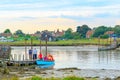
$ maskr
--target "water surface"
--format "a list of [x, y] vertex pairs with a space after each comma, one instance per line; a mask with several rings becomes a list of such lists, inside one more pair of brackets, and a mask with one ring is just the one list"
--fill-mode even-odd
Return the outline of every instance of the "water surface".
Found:
[[[105, 51], [98, 51], [98, 46], [93, 46], [89, 45], [87, 46], [49, 46], [48, 49], [48, 53], [52, 54], [54, 56], [55, 60], [55, 64], [54, 68], [67, 68], [76, 67], [82, 69], [120, 69], [120, 52], [119, 50]], [[13, 48], [12, 46], [12, 50], [11, 52], [14, 60], [22, 60], [26, 58], [28, 59], [28, 49], [30, 49], [30, 47], [27, 47], [27, 51], [25, 51], [25, 47], [18, 47], [14, 46]], [[37, 48], [39, 54], [40, 49], [39, 46], [33, 46], [33, 48]], [[42, 46], [42, 53], [45, 54], [45, 48], [46, 47]], [[27, 57], [25, 57], [25, 52], [27, 55]]]

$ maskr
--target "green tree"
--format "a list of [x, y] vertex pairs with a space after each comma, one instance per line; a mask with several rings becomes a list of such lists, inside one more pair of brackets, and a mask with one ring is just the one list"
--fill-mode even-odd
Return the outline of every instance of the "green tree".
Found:
[[93, 34], [93, 37], [100, 37], [98, 36], [103, 35], [107, 30], [108, 32], [108, 28], [104, 26], [100, 26], [100, 27], [95, 28], [95, 30]]
[[80, 39], [80, 37], [79, 33], [75, 32], [71, 33], [73, 34], [73, 38], [76, 39]]
[[108, 30], [109, 31], [113, 31], [114, 29], [112, 27], [108, 27], [107, 31]]
[[40, 31], [36, 31], [35, 34], [40, 34], [41, 32]]
[[31, 36], [28, 34], [26, 34], [25, 37], [27, 40], [30, 40]]
[[87, 26], [89, 25], [81, 25], [83, 26], [78, 26], [76, 32], [78, 32], [81, 37], [82, 38], [86, 38], [86, 34], [88, 30], [90, 30], [92, 29]]
[[115, 34], [116, 34], [120, 35], [120, 25], [116, 25], [113, 29]]
[[13, 34], [20, 36], [24, 36], [25, 34], [21, 31], [23, 30], [18, 30]]
[[64, 38], [67, 39], [73, 39], [73, 36], [72, 31], [74, 31], [70, 28], [69, 28], [65, 31]]
[[100, 38], [105, 39], [109, 38], [109, 35], [107, 34], [103, 34], [105, 35], [101, 35]]
[[3, 32], [6, 33], [11, 33], [10, 29], [7, 29]]

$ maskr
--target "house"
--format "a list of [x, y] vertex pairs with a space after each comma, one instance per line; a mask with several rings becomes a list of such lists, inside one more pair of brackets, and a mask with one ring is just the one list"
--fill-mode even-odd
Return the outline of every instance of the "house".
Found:
[[110, 37], [115, 37], [117, 35], [113, 33], [115, 32], [113, 31], [108, 31], [103, 34], [106, 34]]
[[44, 30], [46, 31], [42, 31], [41, 34], [41, 40], [46, 40], [47, 39], [49, 41], [54, 41], [54, 37], [50, 31]]
[[105, 32], [105, 34], [111, 35], [114, 34], [114, 31], [109, 31]]
[[0, 38], [0, 42], [7, 42], [7, 38], [3, 36], [1, 37]]
[[109, 37], [114, 39], [115, 41], [118, 36], [118, 35], [113, 32], [115, 31], [108, 31], [104, 33], [107, 34]]
[[86, 38], [90, 38], [92, 36], [93, 32], [92, 30], [88, 30], [86, 34]]
[[61, 33], [59, 30], [58, 28], [56, 34], [55, 32], [55, 37], [59, 37], [64, 35], [65, 31], [61, 30], [63, 31]]
[[38, 32], [34, 33], [34, 37], [35, 36], [39, 38], [41, 37], [41, 32], [40, 31], [36, 31]]
[[12, 35], [12, 33], [1, 33], [0, 36], [9, 37], [13, 36]]

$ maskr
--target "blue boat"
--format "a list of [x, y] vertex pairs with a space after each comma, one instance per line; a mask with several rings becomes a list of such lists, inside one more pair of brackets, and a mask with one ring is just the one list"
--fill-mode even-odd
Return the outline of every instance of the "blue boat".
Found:
[[36, 60], [36, 64], [39, 65], [51, 65], [56, 63], [54, 61], [50, 61], [40, 60]]
[[53, 68], [55, 64], [50, 64], [48, 65], [37, 65], [38, 68], [47, 69], [45, 68], [49, 69], [52, 69]]
[[[38, 66], [41, 68], [49, 68], [55, 65], [55, 62], [52, 56], [53, 55], [49, 55], [49, 58], [52, 58], [50, 59], [48, 59], [47, 55], [48, 57], [47, 50], [47, 34], [46, 37], [46, 52], [45, 56], [42, 60], [40, 59], [36, 60], [37, 67]], [[41, 52], [41, 40], [40, 42], [40, 54]], [[47, 60], [46, 61], [46, 59], [47, 59]]]

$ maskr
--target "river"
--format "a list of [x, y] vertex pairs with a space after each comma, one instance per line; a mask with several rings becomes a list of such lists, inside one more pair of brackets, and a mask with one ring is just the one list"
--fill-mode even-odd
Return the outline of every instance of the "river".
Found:
[[[48, 50], [47, 52], [53, 55], [55, 60], [55, 64], [54, 68], [56, 69], [63, 68], [68, 68], [75, 67], [81, 69], [120, 69], [120, 50], [103, 51], [98, 51], [98, 46], [88, 45], [86, 46], [48, 46]], [[22, 60], [26, 58], [27, 58], [28, 60], [28, 51], [30, 48], [30, 46], [25, 47], [28, 48], [27, 49], [27, 53], [25, 50], [25, 48], [24, 46], [20, 47], [16, 46], [12, 46], [12, 52], [11, 50], [12, 58], [10, 59], [18, 60]], [[33, 48], [36, 48], [39, 54], [40, 48], [39, 46], [33, 46]], [[45, 46], [42, 46], [42, 53], [45, 54]], [[25, 52], [26, 52], [27, 56], [27, 57], [25, 57]]]

